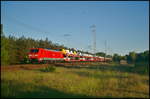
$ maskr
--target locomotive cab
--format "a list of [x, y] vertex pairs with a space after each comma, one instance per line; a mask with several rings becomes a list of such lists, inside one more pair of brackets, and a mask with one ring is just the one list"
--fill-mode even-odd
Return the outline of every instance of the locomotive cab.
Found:
[[33, 48], [32, 50], [31, 48], [28, 56], [30, 60], [31, 58], [32, 62], [33, 60], [38, 61], [38, 57], [39, 49]]

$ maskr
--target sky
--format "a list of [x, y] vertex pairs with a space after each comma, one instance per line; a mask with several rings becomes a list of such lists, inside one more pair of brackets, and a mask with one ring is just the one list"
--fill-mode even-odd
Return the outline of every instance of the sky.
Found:
[[90, 28], [93, 24], [97, 27], [95, 28], [96, 32], [96, 52], [106, 52], [111, 55], [115, 53], [122, 55], [127, 54], [132, 51], [138, 52], [142, 52], [149, 49], [149, 2], [147, 1], [88, 1], [2, 1], [1, 4], [1, 22], [3, 25], [3, 30], [6, 36], [13, 35], [11, 36], [19, 37], [23, 36], [27, 37], [31, 37], [35, 39], [45, 39], [46, 37], [50, 40], [55, 43], [62, 44], [68, 47], [86, 51], [92, 52], [93, 46], [93, 35], [92, 28]]

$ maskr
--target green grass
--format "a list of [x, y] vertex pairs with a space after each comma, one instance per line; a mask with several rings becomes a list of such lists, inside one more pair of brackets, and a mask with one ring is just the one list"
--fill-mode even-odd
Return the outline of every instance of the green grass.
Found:
[[56, 67], [56, 68], [55, 72], [43, 72], [40, 70], [21, 70], [13, 72], [8, 71], [2, 72], [1, 73], [1, 97], [13, 97], [38, 98], [36, 97], [47, 98], [85, 98], [102, 97], [102, 98], [109, 97], [134, 97], [149, 98], [149, 76], [147, 75], [142, 75], [130, 72], [115, 70], [110, 67], [112, 69], [106, 68], [76, 68], [72, 68]]
[[56, 70], [55, 66], [49, 66], [51, 65], [48, 66], [44, 68], [40, 69], [40, 71], [45, 72], [54, 72]]

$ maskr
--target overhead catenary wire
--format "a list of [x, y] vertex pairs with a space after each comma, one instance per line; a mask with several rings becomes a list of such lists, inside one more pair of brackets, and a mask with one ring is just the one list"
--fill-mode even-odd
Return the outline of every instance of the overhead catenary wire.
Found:
[[13, 21], [17, 24], [22, 26], [27, 29], [32, 30], [38, 32], [47, 33], [51, 33], [46, 31], [45, 31], [41, 29], [34, 26], [32, 26], [24, 22], [19, 20], [14, 17], [7, 16], [9, 19]]
[[[23, 27], [25, 30], [30, 31], [36, 31], [28, 34], [32, 37], [38, 37], [38, 35], [42, 34], [41, 33], [45, 35], [44, 37], [46, 38], [48, 34], [53, 34], [51, 33], [47, 31], [45, 31], [37, 27], [33, 26], [30, 25], [26, 23], [21, 20], [21, 21], [15, 18], [15, 17], [9, 16], [4, 17], [6, 18], [12, 22], [14, 22], [12, 23]], [[22, 32], [18, 33], [21, 34], [23, 36], [24, 33]], [[14, 31], [13, 36], [15, 33], [15, 37], [17, 33], [15, 32]], [[39, 36], [39, 37], [43, 37], [44, 36]], [[27, 31], [26, 34], [28, 33]], [[19, 29], [18, 28], [18, 30], [19, 30]], [[54, 36], [55, 35], [53, 35], [53, 36]]]

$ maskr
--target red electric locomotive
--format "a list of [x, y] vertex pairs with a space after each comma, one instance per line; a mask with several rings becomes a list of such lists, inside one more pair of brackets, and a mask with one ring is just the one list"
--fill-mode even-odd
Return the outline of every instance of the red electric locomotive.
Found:
[[78, 61], [89, 61], [93, 62], [91, 61], [95, 62], [93, 61], [97, 62], [95, 61], [100, 62], [107, 61], [111, 61], [111, 58], [105, 58], [104, 60], [104, 57], [100, 57], [96, 56], [95, 57], [91, 55], [84, 54], [82, 55], [76, 54], [70, 53], [72, 54], [68, 53], [64, 53], [63, 51], [58, 51], [50, 49], [36, 48], [31, 48], [29, 53], [28, 55], [31, 62], [36, 61], [40, 62], [44, 62], [51, 61], [51, 62], [56, 61], [65, 61], [69, 62], [69, 61], [73, 62]]
[[64, 59], [64, 55], [59, 51], [46, 49], [40, 48], [31, 48], [29, 53], [28, 56], [29, 54], [29, 59], [32, 61], [44, 62], [45, 61], [63, 61]]

